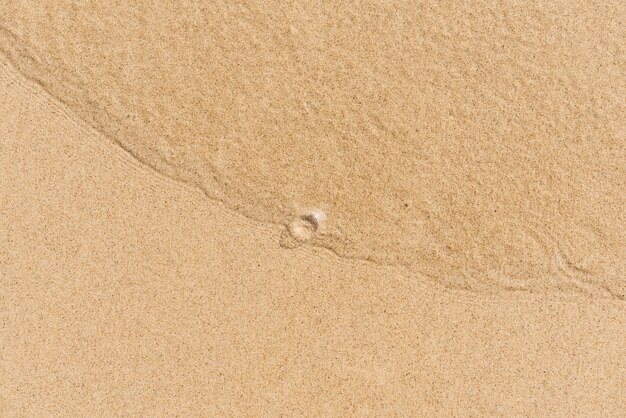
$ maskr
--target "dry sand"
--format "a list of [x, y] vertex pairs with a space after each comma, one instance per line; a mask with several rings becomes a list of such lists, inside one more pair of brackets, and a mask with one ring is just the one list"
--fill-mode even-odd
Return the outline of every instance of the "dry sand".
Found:
[[623, 416], [626, 409], [626, 114], [626, 6], [621, 2], [413, 2], [182, 2], [175, 6], [56, 0], [52, 2], [2, 2], [0, 14], [0, 416], [223, 415]]

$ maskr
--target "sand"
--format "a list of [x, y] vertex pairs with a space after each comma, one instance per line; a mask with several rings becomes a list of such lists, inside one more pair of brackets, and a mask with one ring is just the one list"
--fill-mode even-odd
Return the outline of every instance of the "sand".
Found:
[[541, 4], [466, 2], [462, 8], [443, 3], [361, 2], [352, 4], [255, 2], [163, 5], [54, 2], [47, 4], [8, 1], [0, 5], [0, 410], [1, 416], [222, 415], [620, 416], [626, 408], [626, 244], [625, 13], [624, 3], [582, 1]]
[[4, 2], [0, 9], [3, 20], [0, 45], [14, 65], [110, 139], [159, 172], [202, 189], [210, 197], [255, 220], [286, 225], [305, 208], [320, 208], [328, 214], [326, 229], [309, 240], [343, 257], [393, 265], [447, 286], [478, 292], [566, 290], [626, 298], [625, 137], [625, 73], [626, 3], [579, 1], [524, 3], [469, 2], [459, 8], [445, 2], [294, 2], [179, 2], [154, 6], [153, 1], [80, 3], [64, 0], [51, 2]]

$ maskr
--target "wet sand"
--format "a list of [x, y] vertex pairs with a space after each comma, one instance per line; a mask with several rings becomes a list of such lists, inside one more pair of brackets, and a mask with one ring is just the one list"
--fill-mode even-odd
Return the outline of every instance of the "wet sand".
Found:
[[158, 5], [143, 1], [127, 4], [92, 2], [80, 5], [64, 0], [43, 5], [9, 1], [1, 6], [0, 47], [19, 69], [114, 142], [157, 171], [202, 189], [208, 196], [257, 221], [286, 225], [304, 208], [320, 208], [327, 213], [327, 227], [308, 241], [335, 251], [339, 256], [397, 266], [446, 286], [496, 294], [504, 290], [579, 292], [622, 299], [626, 296], [625, 129], [626, 68], [625, 63], [626, 7], [623, 2], [576, 1], [521, 4], [470, 2], [460, 9], [441, 2], [361, 2], [349, 5], [326, 2], [285, 5], [277, 1], [264, 2]]
[[206, 415], [591, 415], [616, 416], [625, 408], [626, 254], [624, 82], [624, 5], [582, 2], [516, 8], [479, 2], [460, 12], [439, 3], [413, 7], [401, 3], [280, 7], [276, 4], [217, 4], [196, 8], [136, 5], [74, 7], [71, 1], [46, 5], [0, 4], [0, 190], [1, 348], [0, 412], [7, 415], [201, 414]]

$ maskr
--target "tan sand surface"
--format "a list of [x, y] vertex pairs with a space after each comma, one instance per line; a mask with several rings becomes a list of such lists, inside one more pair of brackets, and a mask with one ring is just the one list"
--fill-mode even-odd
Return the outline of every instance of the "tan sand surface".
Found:
[[626, 408], [626, 349], [626, 310], [622, 301], [578, 295], [507, 293], [494, 296], [452, 290], [406, 277], [374, 263], [339, 258], [328, 250], [305, 246], [287, 251], [278, 244], [279, 226], [260, 223], [231, 212], [195, 189], [181, 185], [146, 168], [76, 118], [36, 86], [4, 64], [0, 68], [0, 191], [0, 412], [2, 416], [146, 416], [272, 415], [339, 416], [353, 415], [560, 416], [619, 416]]
[[623, 416], [626, 409], [626, 57], [626, 8], [624, 2], [567, 1], [545, 2], [179, 2], [175, 5], [57, 0], [51, 2], [11, 1], [0, 3], [0, 416]]
[[[620, 0], [500, 1], [316, 1], [286, 2], [281, 0], [134, 2], [9, 0], [0, 3], [0, 48], [22, 72], [135, 157], [164, 174], [202, 188], [207, 195], [258, 221], [286, 225], [306, 207], [319, 207], [327, 213], [326, 227], [308, 240], [344, 256], [398, 266], [447, 286], [494, 294], [506, 290], [583, 292], [606, 297], [626, 298], [626, 2]], [[291, 248], [298, 242], [286, 235], [283, 245]]]

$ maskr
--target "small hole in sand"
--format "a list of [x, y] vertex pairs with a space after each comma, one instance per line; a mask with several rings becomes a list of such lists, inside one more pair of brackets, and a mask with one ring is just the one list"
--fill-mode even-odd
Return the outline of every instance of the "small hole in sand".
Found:
[[311, 209], [313, 210], [308, 210], [295, 217], [288, 226], [289, 239], [283, 239], [283, 246], [289, 247], [293, 247], [308, 241], [312, 239], [319, 231], [323, 226], [326, 219], [325, 213], [319, 209]]
[[316, 209], [301, 215], [300, 218], [310, 224], [314, 231], [316, 231], [326, 219], [325, 213], [318, 209]]

